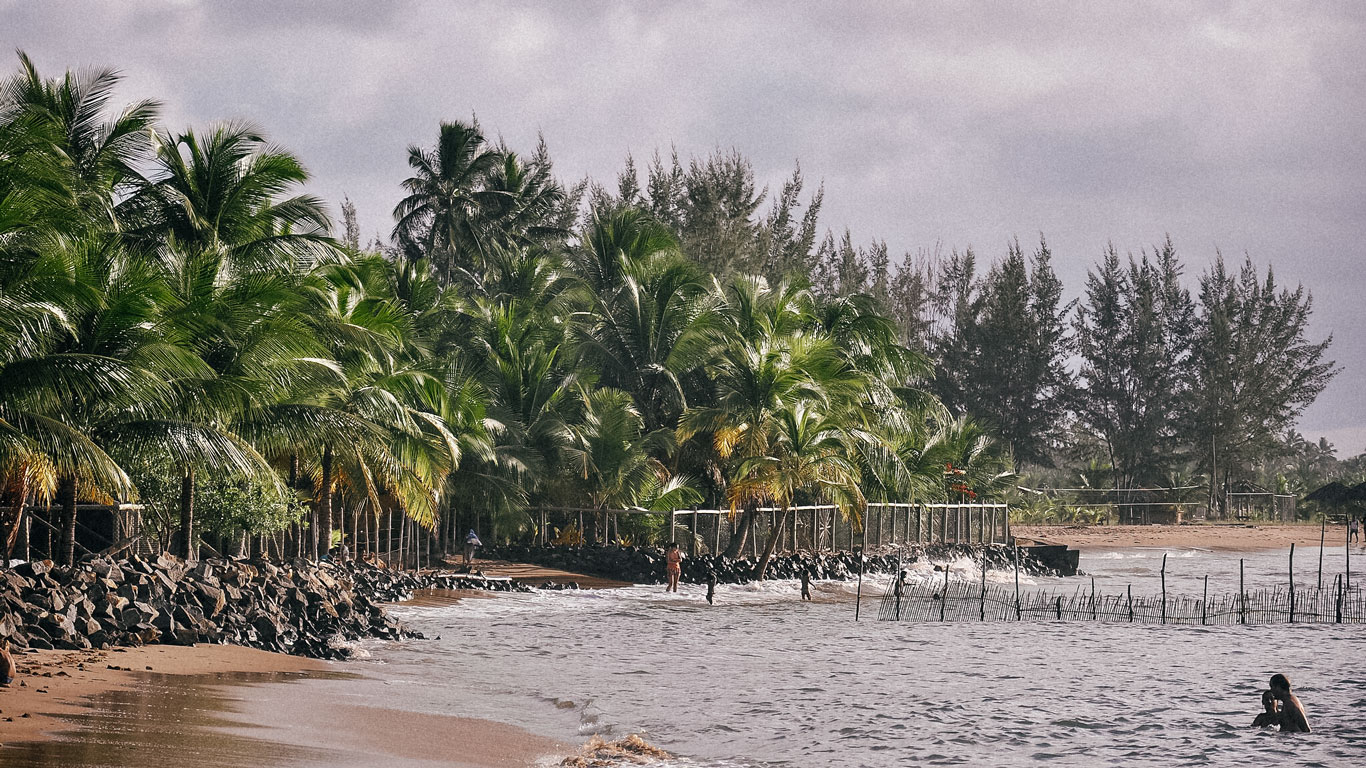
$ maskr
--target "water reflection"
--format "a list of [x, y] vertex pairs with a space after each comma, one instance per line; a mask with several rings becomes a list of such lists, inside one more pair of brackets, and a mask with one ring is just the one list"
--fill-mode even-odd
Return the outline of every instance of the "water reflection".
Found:
[[178, 768], [188, 765], [254, 768], [262, 766], [318, 766], [335, 764], [334, 755], [325, 750], [297, 748], [250, 735], [251, 728], [234, 717], [244, 697], [252, 695], [252, 684], [286, 682], [300, 679], [302, 675], [281, 673], [222, 673], [195, 677], [156, 675], [141, 677], [131, 689], [108, 691], [93, 698], [89, 710], [62, 718], [72, 724], [72, 729], [58, 733], [53, 741], [5, 746], [0, 752], [0, 762], [7, 768]]

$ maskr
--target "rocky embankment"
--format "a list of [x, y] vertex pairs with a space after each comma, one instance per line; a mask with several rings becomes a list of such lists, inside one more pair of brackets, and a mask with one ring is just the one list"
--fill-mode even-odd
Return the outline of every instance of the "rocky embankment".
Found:
[[[481, 556], [535, 564], [619, 581], [654, 584], [665, 581], [664, 549], [648, 547], [587, 547], [577, 548], [511, 545], [486, 548]], [[939, 562], [967, 557], [986, 561], [989, 568], [1013, 568], [1014, 549], [1003, 546], [931, 545], [872, 553], [868, 556], [865, 568], [866, 573], [891, 573], [908, 563], [926, 559]], [[852, 579], [858, 575], [858, 560], [852, 553], [826, 553], [801, 552], [794, 554], [774, 555], [769, 564], [768, 577], [779, 579], [797, 578], [803, 570], [810, 569], [815, 579]], [[721, 584], [736, 584], [754, 581], [758, 559], [747, 557], [732, 559], [714, 554], [683, 558], [681, 581], [688, 583], [706, 583], [713, 573]], [[1041, 575], [1056, 575], [1055, 567], [1031, 554], [1029, 548], [1020, 548], [1020, 564], [1023, 572]]]
[[317, 658], [346, 658], [350, 652], [347, 643], [361, 638], [398, 638], [416, 635], [385, 613], [382, 604], [408, 598], [413, 590], [423, 588], [526, 590], [510, 581], [446, 573], [411, 574], [384, 570], [361, 564], [208, 560], [188, 563], [168, 554], [153, 559], [89, 560], [72, 567], [55, 567], [48, 561], [24, 563], [0, 572], [0, 638], [14, 647], [80, 649], [151, 644], [229, 643]]

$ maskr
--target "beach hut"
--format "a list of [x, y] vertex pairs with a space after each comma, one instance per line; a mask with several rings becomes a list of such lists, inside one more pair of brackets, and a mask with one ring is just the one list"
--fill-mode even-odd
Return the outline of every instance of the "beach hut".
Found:
[[1344, 507], [1348, 504], [1355, 489], [1337, 481], [1332, 481], [1317, 489], [1306, 496], [1304, 501], [1318, 503], [1322, 509], [1333, 509], [1334, 517], [1345, 514]]

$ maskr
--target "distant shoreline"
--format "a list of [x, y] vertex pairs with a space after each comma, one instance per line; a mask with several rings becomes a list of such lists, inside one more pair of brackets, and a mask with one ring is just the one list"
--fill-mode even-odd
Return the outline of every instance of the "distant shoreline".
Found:
[[[1208, 524], [1086, 526], [1076, 525], [1015, 525], [1010, 532], [1022, 543], [1033, 542], [1064, 545], [1081, 550], [1132, 547], [1157, 547], [1227, 551], [1259, 551], [1289, 548], [1291, 544], [1317, 547], [1320, 542], [1320, 526], [1313, 524], [1261, 524], [1209, 523]], [[1346, 529], [1343, 524], [1328, 525], [1324, 542], [1325, 547], [1341, 547], [1346, 541]]]

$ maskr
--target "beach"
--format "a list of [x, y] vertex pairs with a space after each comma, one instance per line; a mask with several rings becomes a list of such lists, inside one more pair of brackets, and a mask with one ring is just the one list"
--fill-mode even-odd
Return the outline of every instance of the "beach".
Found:
[[[1012, 525], [1011, 533], [1023, 544], [1031, 542], [1066, 545], [1078, 549], [1129, 547], [1186, 548], [1233, 552], [1249, 552], [1289, 548], [1292, 543], [1298, 546], [1319, 546], [1321, 529], [1315, 524], [1225, 523], [1208, 524], [1087, 526], [1079, 525]], [[1346, 536], [1345, 526], [1339, 524], [1326, 527], [1325, 546], [1342, 546]]]
[[[711, 606], [701, 585], [685, 584], [677, 595], [652, 586], [517, 593], [423, 591], [389, 610], [427, 638], [360, 641], [353, 662], [324, 662], [231, 646], [154, 646], [114, 651], [20, 653], [21, 680], [0, 694], [0, 764], [22, 768], [204, 768], [226, 766], [329, 768], [556, 765], [596, 735], [611, 740], [637, 733], [695, 766], [865, 766], [986, 760], [1002, 765], [1027, 765], [1047, 754], [1056, 765], [1166, 765], [1195, 751], [1209, 765], [1282, 758], [1298, 752], [1245, 726], [1257, 706], [1257, 688], [1271, 672], [1291, 670], [1323, 730], [1296, 749], [1329, 762], [1366, 748], [1366, 733], [1348, 715], [1357, 678], [1337, 674], [1355, 654], [1361, 626], [1268, 626], [1254, 630], [1269, 655], [1247, 654], [1248, 627], [1141, 627], [1083, 622], [893, 623], [870, 621], [889, 579], [871, 573], [861, 586], [864, 620], [855, 622], [856, 582], [818, 582], [813, 603], [802, 603], [792, 580], [722, 586]], [[1155, 593], [1163, 566], [1167, 588], [1183, 595], [1236, 588], [1245, 564], [1249, 589], [1281, 584], [1289, 542], [1309, 544], [1296, 567], [1304, 584], [1315, 579], [1317, 530], [1308, 526], [1119, 526], [1105, 528], [1017, 527], [1017, 536], [1081, 547], [1084, 577], [1023, 577], [1023, 589]], [[564, 582], [583, 577], [514, 564], [479, 561], [485, 573]], [[970, 557], [942, 563], [953, 578], [975, 583], [984, 575]], [[911, 579], [940, 580], [936, 562], [913, 565]], [[1343, 546], [1328, 544], [1325, 572], [1341, 571]], [[1013, 584], [1013, 572], [993, 570], [984, 577], [996, 584]], [[1167, 670], [1159, 681], [1149, 673], [1160, 664]]]
[[381, 760], [390, 765], [524, 766], [572, 753], [576, 748], [500, 722], [374, 706], [319, 696], [304, 681], [325, 679], [348, 682], [359, 678], [354, 666], [225, 645], [155, 646], [107, 651], [44, 651], [18, 654], [19, 678], [0, 694], [0, 764], [17, 767], [106, 765], [117, 754], [115, 765], [269, 765], [293, 762], [367, 766]]

